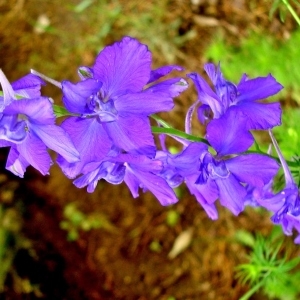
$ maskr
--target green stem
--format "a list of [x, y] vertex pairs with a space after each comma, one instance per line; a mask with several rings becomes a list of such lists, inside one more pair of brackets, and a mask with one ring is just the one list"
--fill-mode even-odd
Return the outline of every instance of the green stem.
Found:
[[300, 19], [295, 11], [292, 7], [288, 2], [287, 0], [282, 0], [282, 1], [286, 6], [287, 8], [290, 12], [300, 27]]
[[153, 126], [151, 126], [152, 132], [152, 133], [161, 134], [165, 134], [171, 136], [175, 136], [194, 142], [201, 142], [206, 144], [210, 146], [210, 145], [207, 140], [199, 137], [194, 136], [173, 128], [168, 128]]
[[264, 281], [262, 281], [260, 282], [250, 289], [247, 293], [242, 296], [239, 300], [247, 300], [257, 291], [264, 285]]
[[154, 114], [152, 115], [150, 115], [150, 117], [157, 121], [159, 124], [165, 128], [171, 128], [173, 127], [161, 118], [158, 116]]

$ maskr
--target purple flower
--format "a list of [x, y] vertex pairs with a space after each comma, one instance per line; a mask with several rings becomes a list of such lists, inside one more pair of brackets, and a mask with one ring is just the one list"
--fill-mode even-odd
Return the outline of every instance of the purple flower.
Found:
[[258, 77], [254, 79], [249, 79], [245, 73], [243, 76], [237, 86], [225, 79], [220, 69], [220, 65], [216, 66], [210, 63], [207, 63], [204, 68], [215, 88], [214, 92], [203, 78], [196, 73], [189, 74], [189, 76], [194, 82], [198, 91], [199, 99], [202, 103], [210, 107], [215, 119], [219, 118], [229, 110], [236, 110], [246, 115], [248, 120], [247, 129], [268, 129], [280, 125], [281, 110], [279, 103], [264, 103], [258, 102], [277, 93], [284, 87], [280, 84], [279, 84], [271, 74], [265, 77]]
[[144, 155], [128, 153], [124, 154], [118, 149], [114, 147], [110, 151], [108, 156], [100, 162], [93, 162], [86, 164], [82, 171], [83, 175], [78, 178], [74, 181], [75, 186], [80, 188], [87, 186], [88, 192], [93, 192], [99, 180], [104, 179], [113, 184], [118, 184], [124, 181], [130, 190], [134, 198], [139, 197], [139, 188], [142, 188], [144, 192], [148, 190], [153, 193], [162, 205], [169, 205], [178, 201], [173, 190], [163, 178], [159, 174], [162, 169], [162, 164], [161, 160], [149, 158]]
[[6, 168], [18, 176], [23, 177], [27, 166], [31, 165], [38, 170], [44, 175], [48, 173], [52, 161], [47, 151], [47, 147], [55, 151], [61, 155], [69, 162], [75, 162], [79, 160], [79, 154], [73, 145], [70, 139], [63, 129], [55, 125], [55, 117], [53, 111], [52, 104], [49, 99], [40, 95], [40, 86], [45, 83], [36, 76], [30, 74], [18, 80], [10, 85], [3, 72], [0, 69], [0, 80], [3, 92], [3, 97], [0, 97], [0, 147], [11, 147], [7, 161]]
[[70, 135], [81, 156], [81, 162], [76, 164], [68, 164], [61, 157], [58, 161], [66, 175], [73, 178], [79, 174], [86, 163], [103, 159], [109, 152], [113, 145], [127, 152], [142, 154], [154, 158], [156, 150], [148, 116], [158, 112], [171, 110], [174, 106], [173, 98], [187, 88], [187, 83], [182, 78], [175, 78], [157, 82], [156, 81], [173, 70], [182, 70], [177, 66], [167, 66], [151, 71], [151, 54], [145, 45], [130, 37], [125, 37], [119, 42], [104, 48], [98, 56], [92, 68], [83, 67], [78, 70], [82, 81], [74, 85], [68, 81], [62, 82], [63, 100], [66, 107], [70, 112], [80, 115], [80, 117], [70, 117], [61, 125]]
[[261, 192], [260, 194], [256, 195], [255, 200], [263, 207], [264, 207], [274, 213], [271, 219], [275, 224], [279, 224], [282, 226], [283, 230], [286, 235], [292, 235], [293, 229], [297, 229], [298, 235], [296, 239], [295, 238], [295, 243], [300, 244], [300, 201], [299, 190], [294, 180], [286, 162], [281, 152], [277, 142], [270, 129], [269, 133], [281, 163], [283, 170], [285, 178], [286, 183], [285, 188], [281, 191], [274, 195], [267, 193]]
[[157, 152], [156, 158], [163, 162], [163, 168], [160, 174], [168, 183], [172, 187], [178, 187], [181, 183], [185, 182], [191, 194], [195, 196], [197, 200], [211, 219], [217, 219], [218, 215], [214, 202], [218, 199], [218, 191], [212, 180], [208, 180], [205, 185], [196, 184], [197, 178], [203, 173], [200, 169], [200, 158], [202, 154], [207, 152], [207, 145], [200, 143], [191, 143], [178, 154], [172, 154], [166, 150]]
[[[246, 151], [250, 147], [254, 140], [248, 130], [265, 130], [281, 124], [281, 112], [280, 103], [263, 103], [262, 100], [279, 92], [283, 87], [275, 79], [271, 74], [265, 77], [258, 77], [254, 79], [250, 79], [244, 74], [237, 86], [223, 78], [219, 64], [217, 67], [210, 63], [205, 65], [205, 70], [214, 85], [213, 91], [203, 78], [195, 72], [188, 75], [193, 81], [197, 89], [199, 100], [202, 104], [198, 109], [198, 118], [201, 123], [208, 123], [207, 134], [207, 139], [211, 144], [218, 143], [218, 147], [224, 148], [224, 146], [217, 142], [219, 136], [218, 132], [220, 128], [227, 134], [226, 143], [226, 148], [230, 147], [230, 144], [241, 144], [237, 148], [238, 152]], [[231, 131], [239, 134], [237, 136], [231, 133]], [[238, 137], [238, 141], [236, 141], [236, 137]]]

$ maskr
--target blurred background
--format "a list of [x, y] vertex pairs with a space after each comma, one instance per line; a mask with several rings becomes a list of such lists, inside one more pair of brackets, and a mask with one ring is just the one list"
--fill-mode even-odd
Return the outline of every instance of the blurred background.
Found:
[[[251, 288], [238, 280], [236, 266], [247, 262], [258, 233], [267, 238], [274, 235], [268, 212], [248, 208], [237, 218], [223, 208], [219, 209], [220, 216], [217, 221], [210, 220], [197, 202], [184, 187], [177, 191], [180, 198], [179, 204], [163, 208], [149, 192], [134, 200], [125, 186], [113, 186], [101, 181], [93, 195], [75, 188], [54, 165], [50, 175], [44, 178], [30, 167], [22, 181], [5, 171], [7, 149], [0, 149], [0, 299], [160, 299], [167, 300], [190, 299], [238, 299]], [[153, 54], [153, 68], [168, 64], [180, 64], [186, 71], [176, 74], [182, 76], [193, 71], [203, 75], [203, 64], [209, 61], [220, 63], [226, 78], [237, 83], [242, 73], [247, 73], [250, 77], [272, 75], [286, 87], [274, 100], [280, 100], [284, 108], [283, 127], [274, 130], [287, 159], [298, 154], [300, 142], [299, 132], [300, 74], [299, 70], [300, 44], [300, 32], [295, 21], [281, 1], [255, 0], [155, 0], [151, 1], [99, 0], [0, 0], [0, 67], [12, 82], [34, 69], [58, 81], [65, 79], [77, 81], [77, 67], [92, 65], [98, 52], [105, 46], [129, 35], [148, 45]], [[175, 100], [176, 106], [172, 114], [161, 115], [176, 128], [183, 130], [185, 111], [198, 98], [190, 81], [191, 88]], [[286, 253], [288, 258], [296, 257], [300, 254], [291, 237], [286, 238], [279, 232], [282, 243], [279, 253]], [[42, 91], [60, 104], [60, 90], [48, 84]], [[176, 240], [181, 246], [175, 256], [169, 254]], [[250, 299], [269, 299], [262, 290]], [[258, 139], [268, 147], [266, 135], [258, 135]], [[290, 1], [296, 12], [300, 13], [298, 1]]]

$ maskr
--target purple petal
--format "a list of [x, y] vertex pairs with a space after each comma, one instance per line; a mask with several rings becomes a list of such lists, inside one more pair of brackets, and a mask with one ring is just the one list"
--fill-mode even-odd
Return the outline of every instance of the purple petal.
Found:
[[124, 182], [125, 182], [131, 193], [134, 198], [137, 198], [139, 195], [139, 182], [135, 175], [133, 173], [129, 172], [125, 172]]
[[228, 109], [235, 110], [241, 112], [246, 115], [248, 120], [247, 123], [247, 128], [250, 129], [263, 130], [271, 128], [281, 125], [281, 115], [282, 111], [281, 110], [280, 103], [267, 103], [247, 102], [239, 102], [236, 106], [232, 106]]
[[236, 113], [232, 110], [228, 110], [222, 117], [218, 119], [214, 119], [208, 124], [207, 129], [207, 133], [206, 137], [209, 142], [212, 146], [217, 152], [219, 156], [238, 153], [245, 151], [252, 145], [254, 140], [252, 135], [246, 129], [246, 125], [247, 119], [241, 114]]
[[174, 155], [174, 157], [173, 158], [169, 160], [169, 164], [176, 168], [177, 171], [184, 177], [188, 176], [192, 174], [193, 174], [199, 170], [200, 162], [200, 157], [204, 151], [207, 151], [207, 145], [200, 143], [190, 143], [187, 148], [183, 150], [180, 154]]
[[5, 108], [4, 113], [8, 115], [14, 115], [21, 114], [26, 115], [31, 123], [40, 124], [54, 124], [55, 120], [55, 116], [53, 110], [52, 104], [47, 97], [41, 97], [36, 99], [24, 99], [16, 100], [12, 102]]
[[218, 198], [219, 194], [217, 187], [214, 181], [210, 180], [207, 181], [207, 184], [199, 185], [201, 184], [195, 184], [198, 174], [186, 178], [186, 184], [192, 195], [193, 195], [197, 198], [196, 199], [204, 209], [209, 217], [215, 221], [218, 217], [218, 213], [214, 203]]
[[97, 174], [98, 176], [98, 169], [94, 170], [94, 171], [87, 174], [83, 175], [79, 177], [73, 182], [76, 187], [78, 188], [82, 188], [86, 186], [88, 186], [87, 192], [88, 191], [89, 193], [93, 193], [97, 185], [98, 181]]
[[212, 63], [206, 63], [204, 66], [204, 70], [205, 70], [208, 76], [212, 82], [214, 86], [216, 86], [219, 80], [224, 81], [223, 75], [222, 75], [219, 63], [218, 66], [216, 66]]
[[197, 111], [198, 119], [200, 122], [200, 123], [204, 125], [208, 122], [213, 118], [212, 114], [212, 110], [211, 109], [208, 105], [205, 104], [198, 107]]
[[86, 111], [87, 100], [91, 96], [99, 91], [102, 85], [100, 81], [92, 79], [86, 79], [86, 80], [78, 82], [76, 85], [68, 81], [62, 81], [63, 100], [64, 104], [68, 111], [75, 113], [85, 113]]
[[108, 161], [117, 162], [121, 162], [137, 166], [139, 170], [144, 171], [152, 172], [153, 173], [157, 173], [161, 171], [163, 167], [163, 164], [161, 160], [155, 159], [148, 158], [148, 157], [144, 155], [132, 154], [127, 153], [125, 154], [119, 154], [118, 156], [110, 158], [106, 158], [110, 160]]
[[147, 117], [128, 115], [123, 117], [119, 115], [117, 121], [113, 122], [103, 123], [103, 126], [115, 145], [120, 148], [125, 150], [125, 151], [143, 154], [150, 157], [154, 157], [156, 148], [154, 143], [154, 139], [151, 130], [150, 123]]
[[10, 150], [7, 160], [6, 167], [6, 169], [10, 171], [17, 176], [23, 178], [27, 167], [29, 166], [29, 164], [19, 153], [15, 147], [12, 147]]
[[75, 148], [69, 136], [63, 129], [58, 126], [54, 125], [39, 125], [31, 124], [30, 129], [32, 129], [39, 138], [43, 141], [46, 146], [59, 154], [65, 158], [69, 163], [73, 163], [79, 161], [80, 157], [78, 152]]
[[83, 119], [81, 118], [70, 117], [63, 122], [61, 126], [69, 135], [75, 147], [78, 151], [80, 155], [80, 162], [68, 164], [62, 157], [58, 157], [57, 161], [63, 171], [69, 178], [73, 178], [79, 174], [84, 166], [88, 163], [94, 161], [100, 161], [106, 156], [110, 149], [112, 144], [111, 140], [108, 137], [101, 124], [97, 120], [96, 118]]
[[192, 79], [196, 87], [198, 94], [198, 98], [200, 102], [209, 106], [213, 112], [215, 118], [217, 118], [222, 114], [224, 109], [223, 106], [218, 97], [208, 84], [201, 76], [196, 73], [191, 73], [187, 75], [187, 76]]
[[279, 167], [278, 163], [273, 159], [265, 155], [255, 154], [246, 154], [248, 155], [243, 155], [232, 158], [226, 161], [226, 166], [230, 172], [234, 174], [237, 179], [243, 183], [247, 183], [253, 186], [258, 187], [262, 187], [266, 184], [277, 174]]
[[263, 193], [262, 192], [261, 197], [257, 197], [256, 200], [259, 204], [260, 205], [270, 211], [275, 213], [279, 211], [285, 205], [287, 197], [293, 196], [298, 189], [284, 189], [284, 190], [278, 193], [272, 197], [265, 197]]
[[247, 76], [243, 76], [241, 81], [240, 82], [237, 87], [239, 95], [238, 97], [238, 101], [253, 101], [267, 98], [279, 92], [283, 87], [280, 83], [278, 83], [274, 77], [270, 74], [268, 76], [264, 77], [258, 77], [254, 79], [247, 80]]
[[244, 208], [244, 199], [247, 193], [246, 190], [231, 173], [226, 179], [219, 179], [215, 180], [216, 183], [219, 189], [220, 197], [220, 203], [224, 206], [228, 208], [234, 215], [238, 215]]
[[115, 101], [115, 107], [118, 112], [127, 112], [132, 114], [136, 114], [144, 116], [148, 116], [152, 114], [164, 111], [170, 111], [174, 107], [174, 103], [172, 98], [168, 97], [163, 97], [159, 94], [153, 94], [146, 90], [142, 92], [134, 94], [127, 94], [120, 97]]
[[21, 156], [21, 160], [26, 161], [36, 169], [42, 173], [44, 175], [49, 174], [49, 170], [52, 163], [50, 156], [47, 151], [45, 144], [37, 137], [36, 137], [34, 133], [30, 133], [24, 141], [16, 147]]
[[0, 120], [0, 138], [9, 142], [16, 143], [20, 143], [26, 138], [27, 134], [27, 124], [25, 120], [20, 120], [18, 121], [17, 115], [2, 115], [2, 117]]
[[131, 37], [125, 37], [119, 42], [117, 42], [110, 46], [105, 47], [100, 53], [97, 58], [93, 69], [95, 78], [104, 83], [103, 84], [104, 98], [111, 98], [130, 92], [140, 92], [149, 80], [150, 75], [151, 61], [152, 57], [150, 52], [147, 47]]
[[41, 95], [41, 85], [45, 85], [45, 83], [41, 78], [37, 76], [32, 74], [29, 74], [12, 83], [12, 86], [16, 94], [20, 95], [26, 98], [39, 98]]
[[[126, 172], [130, 172], [134, 174], [140, 184], [138, 185], [142, 188], [148, 190], [155, 195], [155, 196], [163, 206], [164, 206], [176, 203], [178, 200], [173, 190], [167, 183], [164, 179], [158, 176], [151, 173], [140, 170], [136, 168], [132, 168], [128, 167]], [[126, 176], [125, 178], [125, 182], [133, 185], [130, 190], [136, 191], [136, 182], [131, 179], [130, 182]]]
[[167, 65], [169, 66], [164, 66], [159, 68], [155, 70], [152, 70], [150, 74], [150, 78], [148, 82], [149, 83], [153, 82], [157, 80], [166, 75], [167, 75], [174, 70], [181, 71], [183, 71], [183, 68], [179, 66], [175, 65]]
[[15, 99], [15, 95], [14, 91], [12, 87], [2, 70], [0, 68], [0, 83], [2, 87], [3, 95], [3, 97], [0, 97], [0, 112], [2, 112], [5, 107], [11, 102]]
[[5, 147], [9, 147], [14, 145], [14, 143], [4, 140], [0, 139], [0, 148]]
[[165, 80], [161, 82], [155, 84], [146, 89], [148, 90], [146, 91], [161, 95], [163, 97], [172, 97], [172, 98], [177, 96], [182, 92], [188, 88], [188, 84], [184, 79], [180, 78], [173, 78], [171, 79]]

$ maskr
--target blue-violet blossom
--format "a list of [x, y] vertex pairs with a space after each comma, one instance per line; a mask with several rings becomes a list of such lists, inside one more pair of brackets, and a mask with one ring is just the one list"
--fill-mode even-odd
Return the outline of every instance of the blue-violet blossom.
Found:
[[[220, 64], [216, 68], [215, 64], [207, 63], [204, 68], [212, 82], [215, 90], [212, 90], [206, 81], [201, 76], [196, 73], [192, 73], [188, 75], [193, 81], [196, 87], [198, 94], [198, 101], [202, 103], [198, 110], [198, 117], [201, 123], [209, 123], [212, 132], [218, 131], [213, 127], [227, 127], [228, 131], [235, 127], [240, 127], [240, 137], [244, 136], [248, 139], [248, 143], [239, 147], [239, 151], [243, 151], [247, 150], [248, 146], [254, 142], [253, 137], [249, 134], [248, 130], [263, 130], [272, 128], [281, 124], [281, 112], [280, 103], [263, 103], [262, 100], [277, 93], [283, 88], [281, 84], [277, 82], [271, 74], [265, 77], [258, 77], [250, 80], [245, 73], [238, 84], [238, 86], [226, 80], [220, 70]], [[211, 144], [211, 138], [216, 139], [215, 135], [208, 135], [207, 139]], [[232, 140], [228, 138], [227, 143], [231, 143]], [[230, 136], [234, 139], [236, 137]]]
[[3, 96], [0, 96], [0, 147], [10, 147], [10, 151], [7, 159], [6, 168], [19, 177], [23, 177], [27, 166], [31, 165], [38, 170], [44, 175], [47, 174], [52, 163], [50, 156], [47, 151], [47, 147], [57, 152], [66, 160], [71, 163], [79, 161], [79, 154], [72, 143], [69, 137], [61, 127], [55, 125], [55, 117], [50, 99], [41, 96], [40, 90], [41, 86], [44, 82], [37, 76], [30, 74], [10, 84], [1, 69], [0, 71], [0, 82], [2, 86]]

